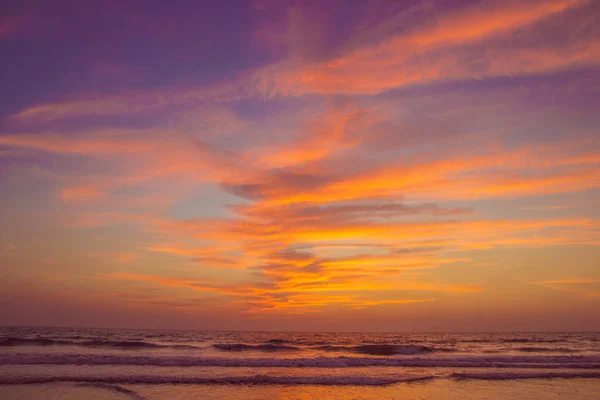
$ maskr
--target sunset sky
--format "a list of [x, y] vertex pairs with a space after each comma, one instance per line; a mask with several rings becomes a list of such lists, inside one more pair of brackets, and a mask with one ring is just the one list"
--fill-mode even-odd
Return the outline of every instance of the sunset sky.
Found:
[[0, 6], [0, 324], [238, 330], [391, 331], [600, 330], [600, 0], [227, 1], [88, 0], [8, 0]]

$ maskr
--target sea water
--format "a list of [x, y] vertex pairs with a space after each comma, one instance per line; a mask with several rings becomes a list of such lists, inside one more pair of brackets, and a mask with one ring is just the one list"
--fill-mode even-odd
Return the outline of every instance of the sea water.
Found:
[[126, 398], [143, 399], [327, 399], [492, 398], [557, 398], [600, 398], [600, 333], [330, 333], [284, 332], [223, 332], [60, 328], [0, 327], [0, 399], [74, 399], [81, 398], [114, 399]]

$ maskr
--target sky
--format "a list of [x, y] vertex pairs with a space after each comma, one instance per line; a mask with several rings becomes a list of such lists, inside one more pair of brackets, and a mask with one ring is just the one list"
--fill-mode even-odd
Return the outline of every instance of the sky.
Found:
[[600, 331], [600, 1], [591, 0], [223, 1], [159, 0], [8, 0], [0, 5], [0, 300], [0, 325], [21, 325], [226, 330], [377, 331]]

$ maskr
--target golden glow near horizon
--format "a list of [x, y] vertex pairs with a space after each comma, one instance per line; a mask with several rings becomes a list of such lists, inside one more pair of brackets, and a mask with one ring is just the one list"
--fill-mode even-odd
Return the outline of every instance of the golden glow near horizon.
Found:
[[[80, 20], [68, 13], [58, 16], [43, 7], [17, 9], [0, 22], [0, 45], [26, 48], [39, 63], [31, 71], [10, 69], [16, 92], [0, 103], [0, 300], [4, 305], [0, 318], [5, 324], [134, 326], [221, 329], [395, 330], [600, 330], [600, 115], [600, 33], [597, 2], [587, 0], [471, 1], [452, 7], [432, 2], [349, 5], [289, 5], [266, 1], [247, 1], [237, 12], [208, 6], [205, 23], [186, 17], [200, 12], [191, 1], [187, 11], [151, 7], [132, 24], [101, 30], [101, 17], [84, 11]], [[65, 41], [68, 45], [45, 64], [45, 48]], [[110, 5], [101, 15], [122, 18]], [[15, 65], [27, 62], [14, 52]]]

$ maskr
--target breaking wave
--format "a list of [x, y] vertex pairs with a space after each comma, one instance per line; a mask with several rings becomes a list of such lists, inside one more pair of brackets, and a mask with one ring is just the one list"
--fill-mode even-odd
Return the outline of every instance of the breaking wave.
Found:
[[[139, 400], [148, 400], [147, 398], [141, 395], [134, 391], [114, 384], [104, 383], [98, 382], [89, 381], [77, 384], [77, 386], [83, 387], [87, 387], [98, 388], [106, 390], [113, 392], [124, 394], [134, 399]], [[51, 383], [49, 382], [43, 382], [46, 383]]]
[[253, 345], [249, 344], [237, 343], [230, 344], [224, 343], [226, 344], [213, 344], [212, 347], [219, 350], [224, 351], [232, 352], [251, 351], [274, 352], [279, 351], [296, 351], [301, 349], [298, 347], [280, 344], [269, 343]]
[[85, 354], [81, 355], [73, 354], [15, 354], [5, 353], [0, 355], [0, 364], [11, 365], [111, 365], [166, 366], [231, 367], [287, 367], [310, 368], [381, 367], [430, 367], [493, 368], [580, 369], [600, 369], [600, 356], [568, 356], [564, 355], [530, 356], [473, 356], [451, 357], [424, 357], [418, 356], [396, 357], [349, 357], [345, 356], [335, 357], [295, 358], [247, 358], [175, 356], [115, 355]]
[[75, 342], [68, 340], [61, 340], [42, 338], [31, 339], [11, 337], [7, 337], [0, 339], [0, 347], [25, 346], [23, 345], [36, 346], [40, 346], [63, 345], [71, 345], [75, 343]]
[[600, 378], [600, 372], [583, 372], [577, 371], [573, 372], [569, 371], [563, 371], [559, 372], [538, 372], [534, 373], [520, 372], [503, 372], [481, 373], [467, 373], [457, 372], [450, 375], [451, 378], [460, 379], [489, 380], [506, 380], [529, 379], [543, 379], [566, 378]]
[[505, 339], [501, 340], [502, 342], [507, 343], [562, 343], [566, 341], [562, 339], [537, 339], [515, 338], [508, 338], [510, 339]]
[[284, 344], [291, 343], [294, 341], [290, 341], [282, 339], [270, 339], [265, 342], [265, 343], [270, 344]]
[[14, 385], [60, 383], [74, 383], [86, 386], [102, 388], [126, 394], [140, 400], [145, 398], [135, 392], [116, 385], [121, 384], [183, 384], [206, 385], [312, 385], [335, 386], [349, 385], [354, 386], [385, 386], [405, 382], [425, 381], [439, 378], [485, 380], [503, 380], [569, 378], [600, 378], [600, 372], [578, 372], [560, 371], [562, 372], [511, 373], [453, 373], [446, 376], [420, 375], [400, 375], [392, 377], [354, 376], [281, 376], [258, 374], [257, 375], [208, 377], [186, 376], [129, 375], [125, 376], [96, 376], [50, 377], [46, 376], [36, 377], [0, 377], [0, 385]]
[[514, 350], [522, 352], [526, 352], [545, 353], [545, 352], [552, 353], [568, 353], [577, 352], [577, 350], [562, 347], [558, 348], [554, 348], [532, 347], [518, 347], [520, 348], [515, 348]]
[[398, 355], [412, 355], [432, 353], [438, 349], [420, 345], [402, 345], [380, 344], [371, 344], [369, 345], [347, 346], [339, 346], [329, 345], [317, 347], [317, 349], [327, 351], [347, 351], [361, 354], [387, 356]]
[[[430, 347], [418, 345], [402, 345], [380, 344], [367, 344], [365, 345], [350, 346], [332, 345], [324, 345], [316, 347], [312, 347], [313, 350], [320, 350], [330, 352], [348, 352], [360, 354], [385, 356], [400, 355], [412, 355], [433, 353], [435, 351], [445, 351]], [[230, 343], [214, 344], [211, 347], [223, 351], [231, 352], [254, 351], [270, 352], [285, 351], [296, 351], [303, 350], [303, 348], [287, 344], [282, 340], [274, 339], [261, 344]]]
[[190, 349], [200, 349], [200, 347], [189, 345], [180, 345], [172, 344], [168, 345], [149, 342], [143, 341], [113, 341], [93, 340], [95, 341], [90, 341], [75, 343], [74, 344], [79, 346], [88, 347], [104, 347], [124, 349], [146, 349], [155, 348]]
[[207, 385], [313, 385], [339, 386], [343, 385], [362, 386], [384, 386], [396, 383], [420, 381], [434, 379], [430, 376], [402, 376], [382, 378], [367, 376], [350, 376], [346, 377], [328, 376], [281, 376], [263, 375], [210, 377], [168, 376], [153, 376], [110, 376], [106, 377], [88, 376], [64, 377], [0, 377], [0, 385], [57, 383], [66, 382], [80, 382], [91, 385], [107, 388], [99, 385], [130, 384], [184, 384]]
[[117, 341], [97, 340], [79, 341], [55, 339], [39, 338], [34, 339], [7, 337], [0, 340], [0, 347], [29, 346], [76, 346], [92, 348], [97, 347], [120, 349], [157, 349], [162, 348], [185, 349], [200, 349], [200, 347], [188, 345], [168, 345], [142, 341]]

